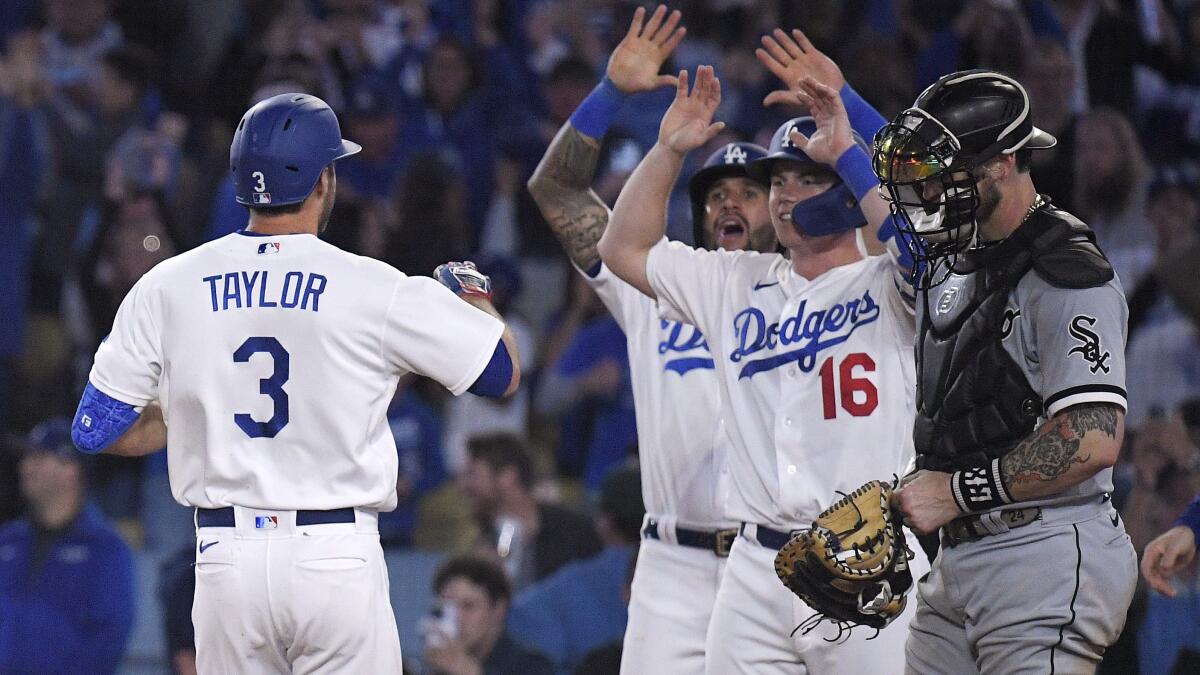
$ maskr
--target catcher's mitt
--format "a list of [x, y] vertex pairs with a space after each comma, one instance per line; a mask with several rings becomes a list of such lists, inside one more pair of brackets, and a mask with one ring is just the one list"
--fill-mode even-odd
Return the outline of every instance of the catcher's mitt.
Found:
[[807, 633], [825, 619], [843, 629], [863, 625], [880, 630], [902, 612], [906, 605], [906, 593], [913, 584], [908, 562], [913, 555], [906, 544], [899, 516], [890, 506], [893, 485], [876, 480], [868, 483], [847, 495], [820, 514], [811, 528], [799, 531], [777, 554], [775, 564], [777, 575], [786, 586], [817, 612], [800, 627]]

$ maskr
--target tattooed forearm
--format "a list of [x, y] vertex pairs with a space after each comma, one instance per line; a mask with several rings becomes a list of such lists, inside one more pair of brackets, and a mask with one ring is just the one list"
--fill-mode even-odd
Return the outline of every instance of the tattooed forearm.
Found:
[[584, 270], [593, 268], [600, 260], [596, 246], [608, 223], [609, 209], [590, 188], [599, 155], [599, 143], [579, 132], [567, 123], [558, 133], [528, 183], [530, 193], [574, 264]]
[[[1117, 439], [1119, 423], [1117, 407], [1113, 404], [1099, 403], [1073, 406], [1044, 424], [1030, 437], [1001, 459], [1000, 468], [1003, 481], [1018, 499], [1030, 496], [1023, 488], [1032, 484], [1056, 481], [1070, 473], [1072, 469], [1088, 464], [1093, 455], [1084, 444], [1084, 436], [1094, 431], [1110, 439]], [[1085, 474], [1060, 487], [1065, 488], [1082, 480], [1091, 474]]]

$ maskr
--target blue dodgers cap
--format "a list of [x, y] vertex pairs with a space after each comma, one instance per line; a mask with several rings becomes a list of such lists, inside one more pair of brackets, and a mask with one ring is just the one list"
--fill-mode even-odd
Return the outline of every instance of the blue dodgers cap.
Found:
[[54, 417], [46, 420], [35, 426], [26, 439], [27, 447], [26, 454], [48, 453], [54, 455], [60, 459], [75, 461], [82, 461], [83, 455], [76, 449], [71, 436], [71, 422], [64, 417]]
[[324, 169], [335, 161], [361, 151], [360, 145], [342, 138], [339, 123], [333, 110], [320, 98], [306, 94], [290, 93], [275, 96], [256, 104], [245, 113], [235, 132], [230, 151], [230, 168], [234, 175], [236, 201], [242, 205], [260, 207], [280, 206], [302, 202], [311, 193]]

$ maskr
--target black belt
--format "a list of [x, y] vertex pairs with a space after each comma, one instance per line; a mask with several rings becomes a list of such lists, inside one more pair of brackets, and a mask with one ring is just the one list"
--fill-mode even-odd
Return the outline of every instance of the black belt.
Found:
[[1004, 524], [1008, 530], [1019, 528], [1041, 519], [1041, 507], [1028, 507], [1030, 508], [1013, 509], [967, 516], [956, 519], [948, 523], [942, 530], [947, 545], [952, 547], [959, 544], [978, 540], [993, 534], [998, 534], [1003, 532], [992, 532], [986, 525], [985, 518], [993, 518]]
[[[729, 555], [731, 546], [738, 533], [738, 529], [732, 528], [710, 531], [695, 530], [676, 526], [674, 530], [676, 543], [683, 546], [704, 549], [711, 551], [718, 557], [726, 559]], [[643, 537], [652, 539], [661, 540], [658, 530], [659, 523], [656, 519], [650, 518], [642, 532]]]
[[[780, 550], [789, 542], [794, 535], [794, 532], [784, 532], [765, 527], [761, 525], [757, 525], [755, 538], [759, 544], [766, 548], [774, 550]], [[742, 523], [739, 531], [744, 535], [747, 523]]]
[[[328, 510], [302, 510], [296, 511], [296, 525], [301, 526], [339, 523], [355, 523], [355, 509], [347, 508]], [[226, 507], [216, 509], [196, 508], [196, 527], [236, 527], [234, 507]]]

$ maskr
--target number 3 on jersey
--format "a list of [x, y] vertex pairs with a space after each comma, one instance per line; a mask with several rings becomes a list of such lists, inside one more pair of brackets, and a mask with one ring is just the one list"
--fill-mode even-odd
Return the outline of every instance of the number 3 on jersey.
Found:
[[289, 398], [282, 386], [288, 381], [290, 374], [290, 354], [275, 337], [249, 337], [233, 354], [234, 363], [246, 363], [256, 353], [267, 353], [272, 357], [273, 371], [271, 377], [259, 379], [259, 393], [270, 397], [274, 405], [273, 416], [265, 422], [255, 421], [249, 413], [238, 413], [234, 415], [234, 421], [249, 438], [273, 438], [289, 421]]
[[[869, 416], [878, 406], [878, 389], [867, 377], [855, 377], [855, 369], [859, 368], [867, 372], [875, 372], [876, 364], [867, 353], [853, 353], [846, 356], [838, 366], [836, 379], [833, 357], [826, 358], [819, 371], [821, 383], [824, 420], [835, 419], [837, 415], [837, 404], [839, 397], [841, 407], [852, 416], [861, 417]], [[835, 394], [835, 389], [840, 391], [840, 397]]]

